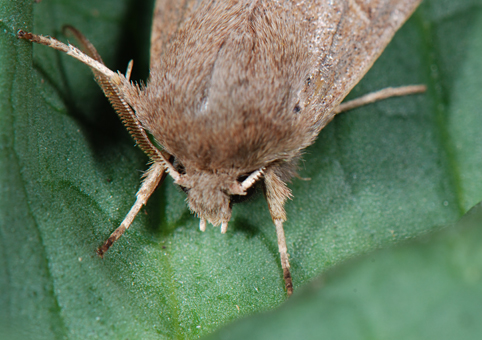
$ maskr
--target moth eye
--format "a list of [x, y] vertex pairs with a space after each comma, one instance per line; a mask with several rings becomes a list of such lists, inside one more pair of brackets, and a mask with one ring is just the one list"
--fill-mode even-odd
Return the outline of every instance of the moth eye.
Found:
[[172, 163], [177, 172], [182, 175], [186, 174], [185, 168], [184, 165], [179, 162], [175, 159]]

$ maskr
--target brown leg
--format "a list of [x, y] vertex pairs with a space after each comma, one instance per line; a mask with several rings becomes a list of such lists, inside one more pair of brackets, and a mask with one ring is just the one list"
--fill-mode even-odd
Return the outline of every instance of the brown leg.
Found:
[[136, 195], [137, 197], [136, 201], [121, 224], [110, 236], [97, 251], [98, 255], [102, 257], [112, 244], [120, 238], [124, 232], [128, 229], [143, 205], [145, 205], [147, 201], [166, 174], [164, 166], [160, 163], [154, 163], [146, 173], [145, 179]]
[[131, 62], [128, 67], [127, 78], [123, 75], [112, 71], [105, 66], [93, 45], [78, 31], [72, 27], [68, 27], [67, 30], [73, 33], [86, 49], [94, 58], [84, 53], [72, 45], [67, 45], [54, 38], [38, 35], [20, 30], [17, 33], [18, 38], [27, 40], [47, 46], [63, 52], [79, 60], [91, 68], [95, 75], [96, 79], [129, 132], [140, 148], [156, 163], [161, 163], [176, 181], [180, 178], [179, 174], [174, 168], [171, 163], [167, 161], [170, 155], [166, 155], [153, 145], [144, 129], [132, 109], [137, 101], [137, 96], [140, 90], [136, 85], [129, 82], [131, 68], [133, 68]]
[[283, 223], [286, 219], [286, 214], [284, 208], [284, 204], [287, 198], [291, 197], [291, 192], [283, 181], [275, 174], [273, 169], [268, 168], [264, 175], [265, 181], [265, 192], [271, 216], [276, 228], [281, 265], [283, 272], [283, 277], [285, 282], [285, 286], [288, 297], [293, 293], [293, 286], [288, 257], [286, 241], [283, 227]]
[[283, 272], [283, 276], [285, 283], [285, 288], [289, 297], [293, 292], [293, 286], [292, 279], [290, 271], [290, 266], [288, 258], [287, 247], [284, 233], [283, 224], [283, 220], [279, 219], [274, 220], [276, 228], [280, 258]]
[[104, 63], [101, 57], [98, 53], [96, 49], [90, 41], [78, 30], [74, 27], [70, 25], [65, 25], [63, 28], [63, 33], [66, 34], [70, 33], [73, 34], [78, 41], [82, 46], [86, 52], [86, 54], [103, 64], [105, 64]]
[[181, 177], [168, 160], [170, 156], [159, 150], [153, 145], [134, 112], [131, 106], [137, 101], [135, 97], [139, 90], [137, 86], [129, 82], [133, 62], [129, 63], [126, 77], [109, 69], [104, 65], [100, 56], [94, 46], [75, 28], [69, 26], [65, 29], [74, 34], [87, 51], [88, 55], [71, 45], [67, 45], [51, 37], [47, 37], [19, 30], [17, 34], [18, 38], [45, 45], [65, 53], [79, 60], [90, 67], [94, 73], [97, 81], [136, 143], [151, 159], [154, 163], [146, 173], [144, 182], [136, 195], [136, 201], [122, 223], [97, 251], [101, 258], [114, 242], [128, 229], [135, 217], [168, 171], [176, 181]]
[[335, 110], [336, 114], [369, 104], [378, 101], [392, 97], [409, 95], [413, 94], [422, 93], [426, 91], [426, 85], [413, 85], [411, 86], [406, 86], [394, 88], [389, 87], [376, 92], [373, 92], [353, 100], [346, 102], [340, 104]]

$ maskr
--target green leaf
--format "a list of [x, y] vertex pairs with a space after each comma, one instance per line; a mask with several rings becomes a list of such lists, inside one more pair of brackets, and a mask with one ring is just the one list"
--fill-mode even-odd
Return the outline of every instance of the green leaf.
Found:
[[482, 203], [470, 211], [457, 225], [429, 237], [423, 237], [402, 246], [376, 252], [331, 270], [302, 289], [280, 308], [273, 312], [253, 316], [229, 326], [207, 338], [228, 340], [245, 339], [255, 340], [326, 339], [430, 339], [438, 340], [449, 339], [480, 339], [482, 332], [480, 317], [482, 310], [482, 248], [479, 243], [482, 238]]
[[[33, 46], [14, 37], [19, 28], [64, 39], [60, 27], [69, 23], [82, 31], [95, 44], [108, 67], [123, 71], [131, 58], [135, 60], [133, 79], [147, 79], [149, 31], [153, 3], [122, 0], [45, 0], [38, 3], [4, 0], [0, 2], [0, 102], [0, 190], [0, 248], [3, 256], [0, 265], [0, 332], [22, 339], [89, 338], [153, 339], [198, 338], [241, 316], [277, 307], [286, 299], [278, 256], [276, 236], [263, 195], [235, 207], [227, 235], [211, 227], [203, 234], [184, 203], [184, 194], [167, 179], [125, 234], [101, 260], [94, 251], [121, 222], [132, 204], [148, 159], [137, 149], [98, 88], [87, 66], [44, 46]], [[455, 220], [482, 199], [482, 114], [482, 78], [482, 13], [481, 0], [426, 0], [419, 11], [408, 21], [350, 98], [385, 87], [424, 83], [429, 87], [427, 94], [390, 99], [339, 116], [322, 131], [315, 145], [307, 149], [299, 174], [312, 180], [293, 179], [294, 199], [287, 204], [288, 219], [285, 230], [296, 289], [328, 269], [352, 257], [427, 233]]]

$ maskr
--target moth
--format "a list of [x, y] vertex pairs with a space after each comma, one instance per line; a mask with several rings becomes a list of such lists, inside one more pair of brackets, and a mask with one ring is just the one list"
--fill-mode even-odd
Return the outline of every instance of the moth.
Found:
[[134, 204], [121, 224], [97, 251], [100, 256], [125, 232], [157, 186], [169, 175], [187, 194], [188, 208], [200, 219], [200, 230], [204, 231], [208, 222], [226, 232], [230, 221], [233, 202], [246, 195], [256, 182], [261, 182], [276, 231], [283, 273], [287, 294], [291, 295], [293, 287], [283, 226], [287, 218], [283, 205], [292, 194], [286, 183], [294, 176], [303, 150], [314, 142], [321, 129], [343, 110], [385, 97], [420, 92], [425, 89], [420, 86], [390, 89], [341, 105], [342, 101], [373, 64], [399, 28], [418, 6], [421, 0], [191, 0], [156, 0], [151, 39], [150, 77], [145, 86], [130, 81], [132, 60], [125, 75], [108, 69], [90, 42], [74, 28], [69, 28], [84, 47], [85, 53], [70, 44], [65, 44], [53, 38], [19, 31], [18, 37], [49, 46], [77, 58], [91, 68], [100, 86], [137, 144], [149, 157], [152, 163], [146, 172]]

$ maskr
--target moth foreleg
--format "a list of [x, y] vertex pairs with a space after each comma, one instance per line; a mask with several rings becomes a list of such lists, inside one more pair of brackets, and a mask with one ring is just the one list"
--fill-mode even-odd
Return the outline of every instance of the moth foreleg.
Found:
[[293, 286], [292, 279], [290, 271], [290, 266], [288, 257], [286, 241], [283, 226], [283, 219], [274, 219], [276, 230], [278, 242], [278, 246], [280, 255], [280, 259], [283, 272], [283, 278], [285, 282], [285, 286], [288, 296], [292, 295], [293, 291]]
[[89, 56], [101, 63], [104, 64], [104, 63], [101, 57], [92, 43], [78, 30], [74, 27], [70, 25], [65, 25], [63, 28], [64, 35], [66, 33], [70, 33], [74, 35], [77, 40], [82, 46]]
[[99, 72], [106, 77], [113, 80], [117, 83], [121, 84], [123, 82], [120, 75], [106, 67], [103, 63], [96, 60], [84, 53], [74, 46], [69, 44], [65, 44], [52, 37], [48, 37], [27, 32], [19, 30], [17, 34], [19, 38], [27, 40], [47, 46], [63, 52], [79, 60], [93, 69]]
[[290, 296], [293, 292], [293, 285], [292, 280], [285, 236], [283, 226], [283, 222], [286, 221], [286, 213], [284, 208], [284, 204], [287, 198], [291, 197], [291, 192], [284, 182], [276, 175], [273, 169], [268, 168], [264, 174], [265, 192], [266, 197], [271, 216], [275, 225], [277, 234], [278, 246], [285, 285], [288, 296]]
[[164, 166], [160, 163], [156, 162], [148, 169], [141, 187], [136, 195], [136, 201], [120, 225], [96, 252], [103, 258], [104, 253], [109, 249], [112, 244], [120, 238], [125, 231], [129, 228], [142, 206], [146, 204], [149, 198], [160, 183], [164, 179], [166, 174]]
[[354, 109], [358, 107], [362, 106], [392, 97], [409, 95], [414, 94], [422, 93], [426, 91], [426, 85], [412, 85], [410, 86], [397, 87], [395, 88], [390, 87], [374, 92], [370, 93], [361, 97], [342, 103], [335, 109], [335, 114]]

